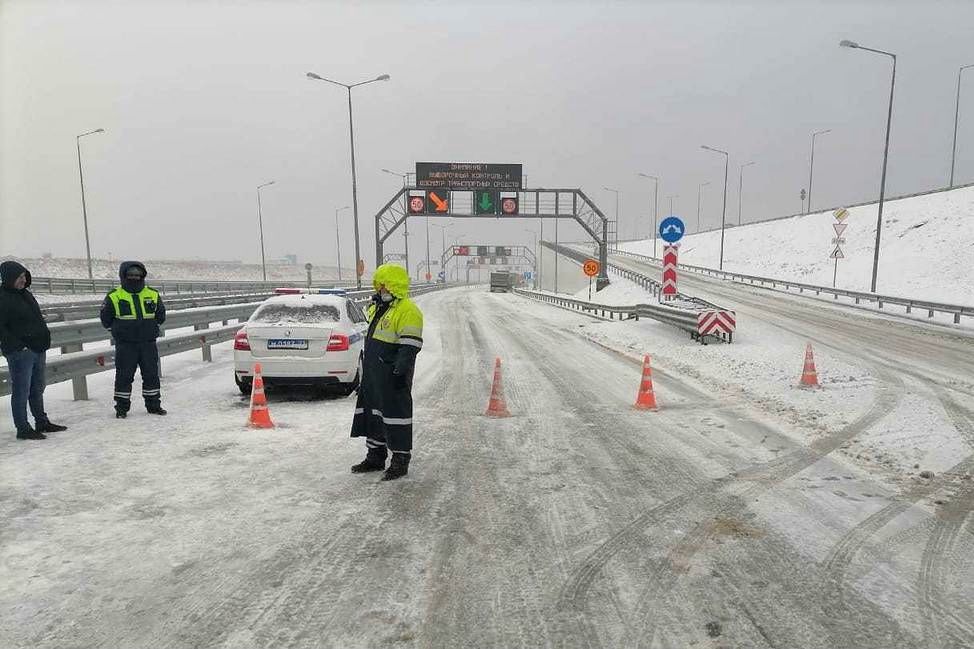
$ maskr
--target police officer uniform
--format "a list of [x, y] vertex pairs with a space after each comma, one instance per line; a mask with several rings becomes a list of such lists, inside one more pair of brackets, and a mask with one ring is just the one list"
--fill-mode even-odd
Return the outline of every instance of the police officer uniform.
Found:
[[[119, 273], [121, 285], [107, 295], [101, 310], [100, 317], [103, 325], [110, 329], [115, 343], [115, 408], [117, 417], [124, 418], [131, 407], [131, 393], [136, 369], [140, 370], [142, 381], [142, 394], [148, 413], [165, 415], [166, 411], [161, 406], [159, 357], [156, 340], [160, 334], [160, 325], [165, 322], [166, 312], [160, 294], [155, 290], [145, 285], [146, 269], [142, 262], [128, 261], [121, 263]], [[141, 278], [128, 277], [132, 270], [140, 271]]]
[[[351, 437], [366, 437], [367, 457], [363, 462], [352, 467], [352, 471], [357, 473], [382, 470], [390, 450], [392, 459], [383, 480], [395, 479], [406, 474], [411, 456], [413, 431], [413, 408], [411, 390], [416, 357], [422, 347], [423, 316], [420, 310], [408, 297], [409, 279], [407, 271], [399, 265], [385, 264], [376, 269], [372, 280], [377, 292], [366, 311], [369, 326], [364, 347], [361, 379], [352, 426]], [[387, 299], [383, 300], [379, 290], [383, 285], [387, 292]]]

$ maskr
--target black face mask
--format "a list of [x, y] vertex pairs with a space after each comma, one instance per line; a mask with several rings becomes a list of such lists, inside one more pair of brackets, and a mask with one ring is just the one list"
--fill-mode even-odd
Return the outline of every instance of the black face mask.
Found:
[[139, 293], [145, 286], [145, 281], [143, 277], [135, 278], [131, 278], [126, 276], [122, 283], [123, 288], [130, 292]]

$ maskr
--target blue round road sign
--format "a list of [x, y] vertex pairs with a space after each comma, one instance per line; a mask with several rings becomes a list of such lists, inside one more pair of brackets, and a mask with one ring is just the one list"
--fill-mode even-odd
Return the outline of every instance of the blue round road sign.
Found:
[[671, 216], [664, 219], [659, 225], [659, 235], [666, 243], [676, 243], [683, 237], [685, 228], [682, 220], [675, 216]]

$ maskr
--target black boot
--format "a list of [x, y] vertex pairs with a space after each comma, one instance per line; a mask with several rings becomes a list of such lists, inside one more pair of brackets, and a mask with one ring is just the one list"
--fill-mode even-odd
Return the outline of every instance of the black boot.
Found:
[[61, 432], [67, 430], [66, 426], [59, 425], [49, 421], [37, 425], [36, 430], [39, 432], [46, 433]]
[[18, 430], [16, 437], [19, 440], [39, 440], [46, 439], [46, 435], [39, 431], [37, 431], [32, 428], [28, 426], [28, 428], [24, 430]]
[[365, 473], [369, 472], [380, 471], [384, 469], [387, 452], [384, 446], [380, 448], [368, 448], [366, 459], [350, 468], [353, 473]]
[[410, 453], [393, 452], [391, 461], [382, 478], [382, 481], [394, 480], [407, 475], [410, 458]]
[[167, 415], [167, 411], [159, 405], [155, 405], [153, 406], [147, 406], [147, 412], [150, 414], [158, 415], [162, 416]]
[[116, 418], [121, 419], [125, 419], [127, 416], [127, 412], [126, 410], [116, 409], [115, 414]]

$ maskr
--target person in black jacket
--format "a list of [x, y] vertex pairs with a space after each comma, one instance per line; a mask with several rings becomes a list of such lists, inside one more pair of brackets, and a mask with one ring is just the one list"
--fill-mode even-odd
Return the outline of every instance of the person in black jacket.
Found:
[[125, 418], [131, 406], [131, 392], [136, 369], [140, 369], [142, 380], [142, 393], [146, 408], [150, 414], [164, 415], [168, 412], [161, 407], [161, 398], [158, 349], [155, 341], [160, 334], [160, 325], [165, 322], [166, 312], [160, 294], [155, 290], [145, 285], [146, 265], [136, 261], [126, 261], [121, 264], [119, 274], [121, 285], [106, 296], [99, 316], [104, 327], [110, 329], [115, 343], [115, 409], [117, 418]]
[[[46, 351], [50, 348], [51, 336], [36, 300], [28, 289], [31, 284], [31, 274], [24, 266], [14, 261], [0, 263], [0, 350], [6, 358], [11, 382], [11, 404], [17, 439], [26, 440], [46, 439], [44, 433], [64, 431], [66, 427], [52, 423], [45, 412], [43, 398], [45, 387], [45, 373]], [[28, 403], [37, 428], [31, 428], [27, 416]]]

